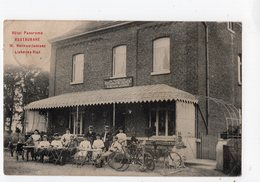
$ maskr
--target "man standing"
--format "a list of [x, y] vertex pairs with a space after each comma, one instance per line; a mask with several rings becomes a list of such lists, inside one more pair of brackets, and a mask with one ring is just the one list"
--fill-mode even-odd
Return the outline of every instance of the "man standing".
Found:
[[85, 134], [84, 137], [89, 139], [89, 140], [91, 144], [92, 146], [95, 139], [96, 141], [96, 134], [93, 130], [93, 126], [91, 124], [88, 128], [88, 130]]
[[106, 152], [109, 148], [112, 142], [113, 138], [112, 133], [111, 134], [110, 129], [108, 125], [105, 125], [104, 130], [104, 131], [101, 136], [102, 136], [102, 139], [104, 143], [105, 148]]

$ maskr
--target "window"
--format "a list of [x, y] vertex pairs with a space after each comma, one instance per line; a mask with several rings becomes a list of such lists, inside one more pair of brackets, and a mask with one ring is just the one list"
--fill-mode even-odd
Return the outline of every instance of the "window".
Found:
[[153, 43], [153, 70], [152, 75], [155, 74], [161, 74], [170, 73], [170, 38], [162, 38], [155, 40]]
[[126, 47], [127, 46], [124, 45], [120, 46], [113, 48], [113, 77], [125, 77], [126, 75]]
[[234, 23], [232, 22], [228, 22], [227, 25], [227, 29], [233, 33], [234, 33]]
[[77, 113], [75, 111], [73, 112], [71, 112], [70, 115], [69, 128], [72, 128], [73, 130], [73, 134], [75, 134], [79, 135], [83, 134], [83, 118], [84, 112], [80, 111], [80, 113], [79, 111], [77, 116]]
[[83, 83], [84, 67], [84, 54], [78, 54], [73, 56], [72, 74], [72, 84], [75, 83]]
[[238, 63], [238, 84], [241, 85], [242, 83], [242, 55], [240, 54], [239, 53], [238, 57], [237, 61], [238, 59], [237, 63], [238, 61], [237, 65]]
[[152, 129], [152, 134], [155, 136], [170, 136], [175, 135], [175, 112], [174, 110], [166, 109], [157, 109], [155, 110], [151, 110], [150, 115], [150, 120], [149, 124]]

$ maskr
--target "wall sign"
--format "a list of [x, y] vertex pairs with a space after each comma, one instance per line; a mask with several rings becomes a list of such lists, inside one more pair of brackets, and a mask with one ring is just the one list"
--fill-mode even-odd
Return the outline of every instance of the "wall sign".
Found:
[[120, 78], [108, 79], [104, 80], [104, 88], [108, 89], [112, 88], [116, 88], [131, 87], [133, 86], [133, 78], [131, 77], [123, 77], [125, 78]]

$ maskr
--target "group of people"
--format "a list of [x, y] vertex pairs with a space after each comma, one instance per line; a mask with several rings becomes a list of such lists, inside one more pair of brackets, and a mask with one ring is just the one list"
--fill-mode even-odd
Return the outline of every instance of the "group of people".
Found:
[[122, 150], [122, 147], [127, 145], [127, 137], [122, 128], [119, 128], [119, 130], [118, 134], [114, 135], [110, 132], [110, 130], [109, 126], [105, 126], [104, 131], [100, 136], [100, 134], [96, 134], [93, 130], [93, 126], [89, 126], [87, 131], [84, 136], [84, 140], [80, 143], [78, 148], [79, 152], [75, 154], [75, 157], [86, 156], [92, 148], [91, 156], [94, 161], [96, 159], [98, 155], [100, 155], [102, 160], [104, 159], [112, 153], [117, 150]]
[[[119, 129], [117, 134], [113, 134], [110, 130], [109, 126], [105, 126], [102, 134], [97, 134], [94, 130], [92, 125], [88, 127], [88, 131], [84, 134], [83, 138], [80, 143], [76, 138], [76, 136], [70, 133], [69, 127], [61, 137], [57, 132], [53, 136], [54, 139], [50, 142], [48, 140], [48, 136], [46, 135], [41, 136], [38, 130], [36, 129], [26, 142], [24, 138], [19, 135], [20, 133], [19, 131], [15, 132], [18, 134], [13, 138], [17, 138], [18, 143], [25, 143], [25, 145], [33, 145], [35, 148], [31, 151], [31, 155], [36, 161], [38, 156], [40, 157], [40, 161], [44, 161], [44, 156], [53, 157], [63, 157], [63, 163], [65, 163], [68, 158], [85, 158], [87, 156], [91, 158], [94, 162], [99, 155], [102, 162], [111, 154], [116, 151], [122, 151], [127, 144], [127, 137], [122, 128]], [[183, 142], [181, 136], [178, 136], [175, 145], [172, 149], [173, 152], [177, 152], [181, 155], [182, 161], [181, 166], [184, 167], [185, 155], [183, 151], [186, 147]], [[10, 144], [11, 154], [13, 157], [13, 151], [14, 147]], [[137, 139], [131, 139], [132, 143], [135, 143]], [[171, 164], [172, 160], [171, 161], [169, 157], [169, 165], [174, 165]]]
[[32, 158], [37, 160], [38, 156], [43, 163], [45, 156], [53, 157], [53, 154], [60, 155], [65, 161], [70, 157], [74, 156], [75, 158], [80, 157], [84, 157], [90, 153], [92, 160], [96, 159], [99, 154], [103, 158], [110, 155], [113, 152], [117, 150], [121, 150], [122, 146], [126, 146], [127, 141], [127, 137], [122, 128], [119, 128], [118, 134], [114, 135], [110, 130], [109, 126], [106, 125], [102, 134], [98, 134], [94, 131], [94, 127], [91, 125], [85, 133], [81, 142], [78, 141], [74, 135], [70, 133], [70, 129], [68, 128], [65, 133], [61, 136], [57, 133], [53, 134], [53, 139], [50, 143], [48, 140], [48, 136], [46, 135], [41, 136], [37, 128], [32, 135], [25, 141], [20, 141], [28, 145], [34, 146], [34, 150], [31, 153]]

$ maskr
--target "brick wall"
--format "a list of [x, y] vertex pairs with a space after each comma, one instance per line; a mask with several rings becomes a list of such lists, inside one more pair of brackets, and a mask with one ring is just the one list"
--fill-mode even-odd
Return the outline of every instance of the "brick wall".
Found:
[[[65, 93], [100, 89], [104, 88], [104, 79], [112, 77], [112, 51], [114, 47], [123, 44], [127, 46], [127, 76], [133, 76], [134, 86], [139, 85], [145, 85], [161, 83], [167, 84], [195, 95], [206, 96], [206, 79], [205, 28], [202, 22], [136, 22], [131, 24], [90, 34], [80, 36], [75, 38], [53, 43], [53, 53], [51, 65], [50, 90], [50, 96], [58, 95]], [[241, 107], [241, 87], [237, 82], [237, 54], [241, 52], [241, 27], [236, 24], [235, 29], [235, 33], [228, 32], [226, 23], [216, 23], [208, 22], [209, 32], [209, 43], [208, 47], [209, 53], [209, 96], [216, 98], [235, 104], [238, 108]], [[170, 46], [171, 44], [170, 57], [171, 65], [170, 70], [170, 74], [160, 75], [151, 75], [152, 70], [153, 48], [153, 40], [165, 36], [170, 37]], [[84, 74], [84, 84], [71, 85], [72, 63], [72, 56], [78, 53], [84, 53], [85, 57]], [[225, 128], [224, 116], [218, 108], [216, 104], [210, 102], [209, 107], [209, 129], [211, 134], [215, 135]], [[200, 115], [198, 119], [199, 132], [205, 132], [205, 128]], [[205, 99], [201, 99], [200, 104], [204, 117], [206, 112]]]
[[[237, 55], [241, 52], [242, 48], [241, 39], [241, 28], [239, 24], [235, 24], [235, 33], [230, 32], [227, 28], [227, 23], [207, 23], [209, 31], [208, 49], [209, 59], [209, 96], [213, 98], [217, 98], [234, 105], [238, 108], [241, 108], [241, 101], [242, 97], [241, 92], [241, 86], [238, 85], [237, 68]], [[230, 117], [229, 113], [224, 106], [213, 101], [209, 101], [209, 133], [212, 135], [216, 135], [220, 132], [226, 130], [226, 117]], [[203, 37], [205, 36], [205, 31], [202, 26], [199, 29], [199, 58], [198, 77], [199, 75], [198, 84], [198, 95], [206, 95], [206, 75], [205, 70], [206, 66], [205, 53], [205, 37], [203, 41]], [[206, 108], [205, 99], [202, 98], [200, 101], [200, 106], [205, 117]], [[202, 126], [202, 119], [199, 120], [199, 125]], [[202, 127], [198, 127], [201, 128], [200, 132], [205, 132]]]

